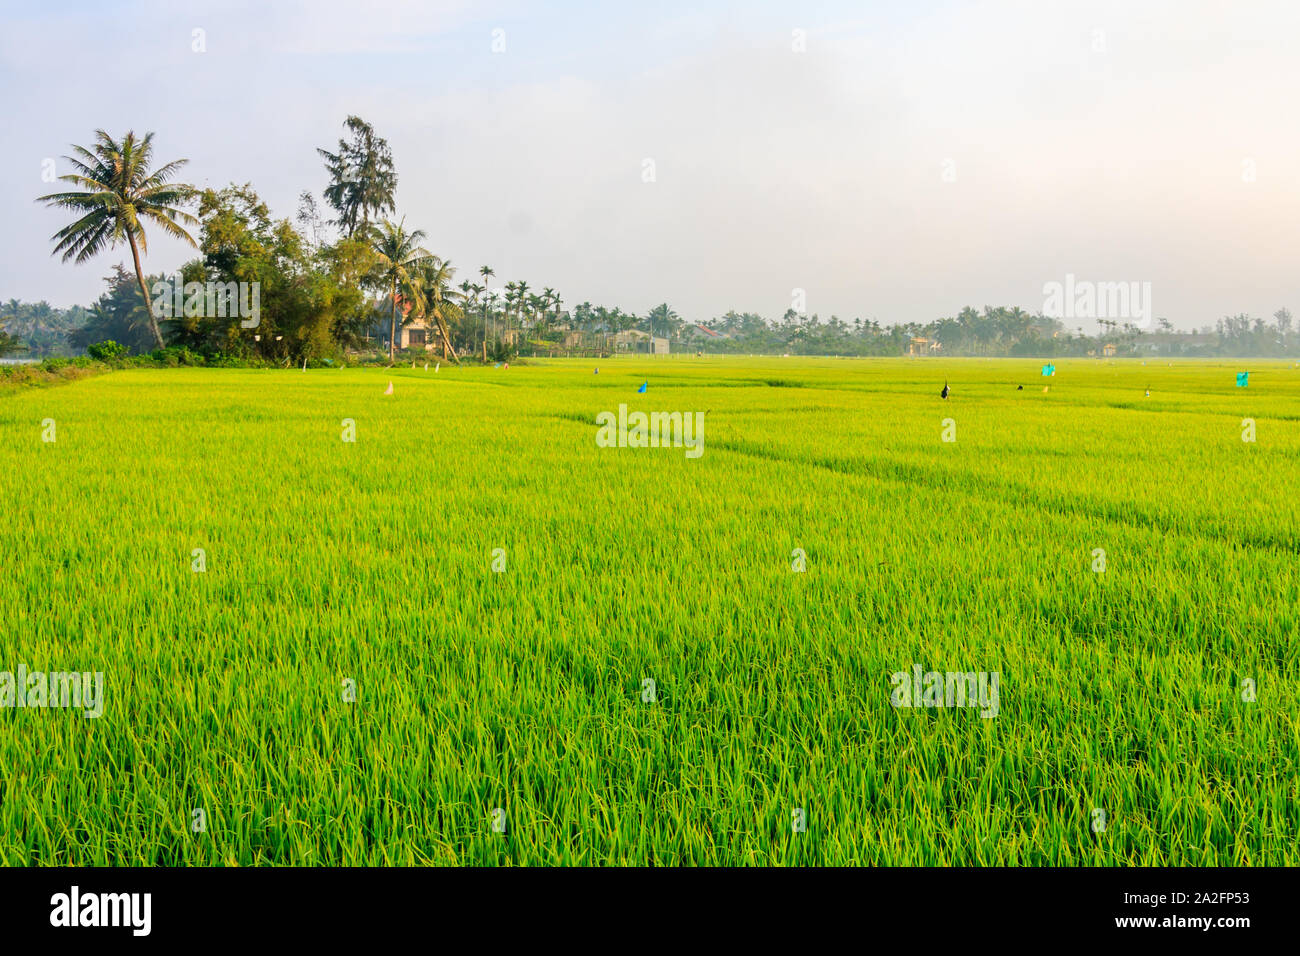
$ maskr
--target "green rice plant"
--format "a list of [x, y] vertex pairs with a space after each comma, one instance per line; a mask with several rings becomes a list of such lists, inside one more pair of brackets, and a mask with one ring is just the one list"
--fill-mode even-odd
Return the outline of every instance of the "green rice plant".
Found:
[[[103, 674], [102, 717], [71, 707], [6, 707], [0, 678], [0, 861], [12, 865], [1296, 865], [1300, 818], [1300, 369], [1252, 361], [1249, 388], [1236, 389], [1234, 363], [1061, 360], [1048, 380], [1035, 361], [671, 358], [521, 365], [315, 372], [186, 368], [121, 370], [65, 386], [0, 394], [0, 672]], [[596, 416], [627, 409], [703, 415], [700, 456], [679, 447], [600, 447]], [[998, 674], [997, 706], [896, 706], [891, 693], [915, 672]]]

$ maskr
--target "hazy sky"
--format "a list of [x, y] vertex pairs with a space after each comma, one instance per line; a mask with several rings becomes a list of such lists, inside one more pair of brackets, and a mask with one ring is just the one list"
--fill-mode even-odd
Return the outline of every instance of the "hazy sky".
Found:
[[[372, 0], [4, 3], [0, 28], [0, 89], [5, 145], [0, 158], [0, 298], [47, 299], [59, 307], [93, 301], [112, 262], [130, 260], [124, 246], [80, 267], [51, 258], [49, 237], [68, 220], [32, 200], [59, 187], [41, 180], [42, 161], [91, 141], [94, 129], [154, 131], [157, 159], [190, 158], [185, 179], [201, 186], [250, 181], [279, 216], [292, 217], [300, 190], [322, 191], [326, 179], [315, 148], [337, 143], [346, 114], [360, 114], [389, 139], [398, 165], [398, 211], [467, 277], [489, 263], [499, 278], [557, 287], [568, 306], [586, 300], [641, 313], [663, 300], [692, 321], [736, 308], [777, 318], [803, 288], [809, 313], [922, 322], [988, 303], [1042, 309], [1045, 283], [1066, 279], [1150, 282], [1155, 314], [1186, 328], [1241, 311], [1268, 316], [1283, 304], [1300, 313], [1300, 4], [1292, 0], [999, 0], [987, 2], [495, 2]], [[170, 270], [194, 254], [157, 236], [145, 264], [148, 271]], [[194, 29], [203, 29], [206, 52], [193, 52]]]

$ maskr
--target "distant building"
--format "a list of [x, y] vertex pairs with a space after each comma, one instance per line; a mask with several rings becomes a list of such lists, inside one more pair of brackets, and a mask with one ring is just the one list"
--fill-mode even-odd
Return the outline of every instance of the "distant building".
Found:
[[638, 329], [631, 329], [619, 333], [614, 337], [615, 351], [636, 354], [648, 354], [665, 355], [669, 354], [669, 344], [668, 339], [654, 336]]
[[907, 355], [910, 357], [916, 357], [930, 355], [939, 350], [941, 346], [939, 342], [925, 337], [913, 337], [909, 340]]
[[[422, 318], [409, 319], [412, 304], [398, 293], [396, 299], [398, 307], [397, 350], [409, 348], [421, 348], [433, 352], [440, 337], [435, 320]], [[376, 320], [372, 335], [386, 350], [391, 330], [391, 298], [386, 296], [373, 308]]]
[[1116, 345], [1109, 343], [1103, 345], [1102, 353], [1104, 357], [1112, 357], [1116, 355], [1117, 350]]
[[698, 346], [706, 346], [711, 343], [715, 343], [729, 338], [728, 334], [697, 324], [685, 326], [681, 333], [682, 340], [688, 344]]

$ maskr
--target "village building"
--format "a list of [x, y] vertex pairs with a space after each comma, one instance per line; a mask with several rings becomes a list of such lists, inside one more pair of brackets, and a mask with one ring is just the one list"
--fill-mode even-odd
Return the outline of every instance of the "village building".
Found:
[[697, 348], [706, 348], [711, 344], [715, 344], [731, 337], [725, 333], [701, 325], [693, 324], [683, 328], [680, 335], [683, 342]]
[[637, 329], [630, 329], [619, 333], [614, 337], [615, 351], [624, 353], [664, 355], [669, 354], [669, 342], [667, 338], [658, 337]]

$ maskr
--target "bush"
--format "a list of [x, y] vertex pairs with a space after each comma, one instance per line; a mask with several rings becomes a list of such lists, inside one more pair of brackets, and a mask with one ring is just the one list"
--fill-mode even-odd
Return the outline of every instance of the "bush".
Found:
[[158, 367], [201, 366], [206, 364], [204, 357], [183, 346], [170, 346], [160, 349], [156, 349], [140, 359], [141, 364], [151, 364]]
[[129, 348], [110, 339], [98, 343], [92, 344], [87, 348], [88, 355], [93, 359], [106, 362], [121, 358], [129, 352]]

